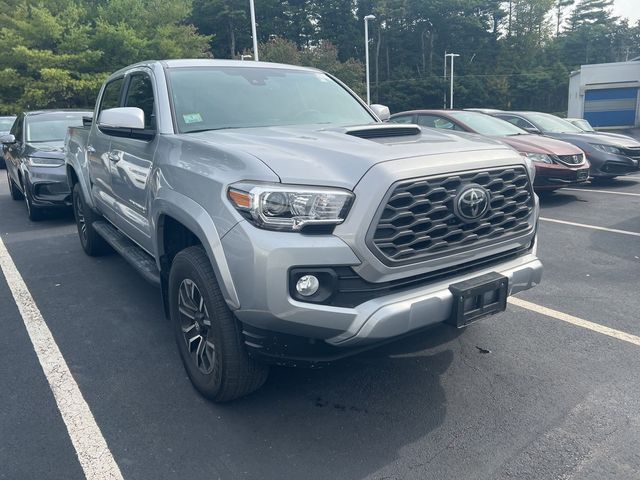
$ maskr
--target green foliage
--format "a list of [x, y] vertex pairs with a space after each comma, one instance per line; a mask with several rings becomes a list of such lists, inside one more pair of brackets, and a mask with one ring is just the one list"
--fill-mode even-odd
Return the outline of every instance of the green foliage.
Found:
[[0, 113], [13, 113], [25, 109], [76, 107], [92, 107], [101, 84], [108, 74], [131, 63], [156, 58], [202, 57], [208, 54], [210, 38], [199, 34], [193, 26], [185, 23], [191, 9], [189, 0], [96, 0], [92, 1], [70, 0], [0, 0], [0, 101]]
[[[640, 23], [635, 25], [611, 15], [612, 0], [255, 0], [261, 60], [315, 66], [336, 75], [362, 95], [364, 91], [364, 15], [377, 15], [370, 25], [372, 100], [388, 104], [393, 111], [411, 108], [440, 108], [448, 94], [449, 78], [443, 78], [443, 53], [452, 51], [461, 55], [455, 62], [455, 98], [457, 107], [523, 108], [557, 112], [566, 108], [568, 75], [582, 64], [621, 61], [640, 55]], [[253, 53], [248, 0], [0, 0], [0, 114], [24, 108], [91, 106], [102, 79], [112, 71], [143, 59], [214, 56], [220, 58], [239, 58], [240, 53]]]

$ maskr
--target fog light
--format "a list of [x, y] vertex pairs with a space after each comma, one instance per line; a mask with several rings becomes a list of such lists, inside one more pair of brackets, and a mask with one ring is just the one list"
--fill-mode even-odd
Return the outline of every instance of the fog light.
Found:
[[318, 290], [320, 285], [317, 277], [313, 275], [304, 275], [297, 280], [296, 287], [296, 291], [301, 295], [306, 297], [314, 295]]

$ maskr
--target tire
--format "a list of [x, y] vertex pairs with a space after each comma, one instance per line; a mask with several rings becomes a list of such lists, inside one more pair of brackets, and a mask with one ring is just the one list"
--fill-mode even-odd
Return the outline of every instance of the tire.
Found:
[[24, 192], [23, 196], [27, 210], [28, 219], [32, 221], [37, 221], [41, 220], [44, 216], [43, 209], [33, 206], [31, 195], [27, 186], [25, 186], [23, 190]]
[[268, 366], [257, 363], [249, 357], [244, 347], [238, 322], [224, 300], [208, 258], [202, 246], [193, 246], [179, 252], [173, 260], [168, 281], [170, 316], [182, 362], [193, 385], [203, 396], [215, 402], [226, 402], [246, 395], [260, 388], [266, 381], [269, 370]]
[[23, 195], [22, 194], [13, 181], [10, 176], [8, 169], [7, 170], [7, 179], [9, 187], [11, 198], [16, 201], [22, 200], [23, 199]]
[[86, 203], [79, 183], [76, 183], [72, 190], [72, 201], [74, 216], [81, 245], [86, 254], [90, 256], [100, 256], [111, 252], [112, 250], [105, 240], [93, 229], [92, 223], [102, 218], [92, 210]]

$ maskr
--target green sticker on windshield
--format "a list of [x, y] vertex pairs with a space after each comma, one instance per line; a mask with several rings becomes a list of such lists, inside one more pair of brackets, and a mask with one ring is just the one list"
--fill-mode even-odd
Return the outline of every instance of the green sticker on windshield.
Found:
[[198, 123], [203, 121], [201, 115], [198, 113], [192, 113], [188, 114], [183, 114], [183, 119], [186, 124]]

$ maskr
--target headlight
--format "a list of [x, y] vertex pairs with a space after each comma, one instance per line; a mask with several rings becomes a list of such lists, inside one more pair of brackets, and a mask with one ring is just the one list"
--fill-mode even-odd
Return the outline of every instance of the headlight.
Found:
[[533, 184], [535, 177], [536, 171], [535, 167], [533, 163], [528, 157], [526, 153], [520, 152], [522, 153], [520, 153], [523, 159], [530, 178], [531, 184]]
[[57, 158], [46, 158], [32, 157], [28, 157], [27, 162], [29, 166], [38, 167], [58, 167], [64, 165], [64, 160]]
[[598, 144], [591, 144], [592, 147], [596, 149], [607, 153], [616, 154], [623, 154], [622, 150], [620, 148], [608, 145]]
[[537, 153], [525, 153], [526, 157], [533, 161], [534, 162], [551, 164], [554, 162], [553, 161], [549, 155]]
[[354, 196], [351, 192], [340, 189], [261, 183], [240, 182], [232, 185], [228, 188], [228, 197], [236, 209], [245, 214], [248, 219], [258, 227], [272, 230], [299, 231], [310, 225], [337, 225], [344, 221]]

